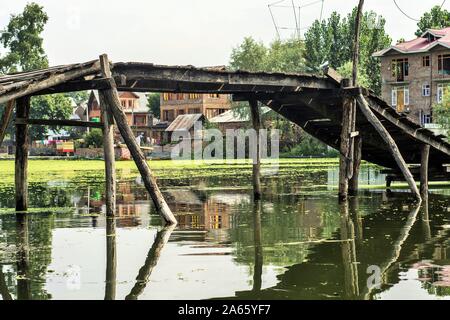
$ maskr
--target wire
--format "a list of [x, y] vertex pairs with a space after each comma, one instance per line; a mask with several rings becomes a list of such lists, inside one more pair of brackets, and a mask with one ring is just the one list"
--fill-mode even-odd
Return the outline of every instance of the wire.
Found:
[[[392, 0], [394, 1], [394, 3], [400, 12], [404, 15], [411, 20], [416, 21], [414, 22], [418, 22], [421, 20], [412, 17], [402, 10], [400, 6], [397, 4], [396, 0]], [[442, 8], [446, 2], [446, 0], [443, 0], [442, 4], [440, 6], [441, 10]]]

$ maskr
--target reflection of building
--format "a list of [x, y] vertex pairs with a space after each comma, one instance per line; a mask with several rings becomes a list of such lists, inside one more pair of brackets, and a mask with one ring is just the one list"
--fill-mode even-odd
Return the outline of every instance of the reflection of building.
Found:
[[413, 40], [397, 44], [374, 54], [381, 59], [382, 88], [382, 96], [385, 101], [390, 101], [392, 106], [399, 112], [407, 114], [410, 119], [422, 124], [428, 124], [432, 122], [432, 108], [433, 104], [442, 102], [444, 93], [450, 84], [450, 27], [439, 30], [429, 29], [421, 36]]
[[183, 229], [204, 230], [225, 230], [231, 228], [233, 221], [233, 216], [231, 212], [231, 206], [244, 201], [249, 202], [249, 196], [245, 194], [231, 194], [221, 193], [208, 196], [206, 200], [200, 200], [198, 195], [191, 191], [184, 191], [172, 190], [168, 192], [168, 200], [172, 209], [176, 214], [179, 228]]

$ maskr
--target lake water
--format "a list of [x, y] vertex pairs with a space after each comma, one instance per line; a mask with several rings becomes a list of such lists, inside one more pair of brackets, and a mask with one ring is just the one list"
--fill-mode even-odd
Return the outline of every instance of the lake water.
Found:
[[351, 199], [347, 205], [338, 205], [335, 186], [337, 174], [337, 166], [307, 169], [287, 165], [280, 175], [264, 178], [264, 196], [261, 202], [253, 203], [249, 171], [233, 177], [219, 174], [192, 178], [161, 179], [159, 183], [179, 222], [176, 229], [163, 227], [139, 178], [122, 178], [118, 186], [117, 215], [115, 220], [105, 218], [102, 177], [84, 172], [69, 178], [59, 175], [42, 182], [30, 182], [30, 206], [37, 208], [27, 215], [17, 215], [7, 208], [14, 207], [14, 190], [12, 183], [2, 185], [0, 198], [0, 237], [0, 298], [9, 299], [290, 299], [448, 299], [450, 295], [450, 205], [446, 189], [431, 189], [430, 201], [417, 208], [407, 190], [397, 189], [387, 191], [377, 185], [384, 184], [384, 177], [374, 167], [363, 167], [361, 182], [364, 187], [359, 197]]

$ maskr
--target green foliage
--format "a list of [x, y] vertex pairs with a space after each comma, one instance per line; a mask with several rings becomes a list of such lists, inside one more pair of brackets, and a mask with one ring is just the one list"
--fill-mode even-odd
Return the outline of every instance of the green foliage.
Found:
[[147, 105], [151, 112], [155, 117], [159, 119], [160, 117], [160, 94], [158, 93], [153, 93], [148, 95], [148, 101]]
[[88, 147], [92, 146], [96, 148], [99, 148], [103, 146], [103, 134], [101, 129], [95, 128], [96, 129], [91, 129], [89, 133], [86, 134], [84, 139], [85, 143], [85, 146]]
[[338, 152], [333, 149], [329, 149], [326, 144], [325, 144], [313, 137], [309, 135], [304, 135], [300, 143], [295, 146], [290, 150], [282, 154], [282, 156], [287, 157], [310, 156], [317, 156], [334, 157], [338, 157]]
[[274, 72], [279, 72], [300, 73], [305, 72], [304, 46], [303, 42], [297, 39], [282, 40], [274, 40], [267, 48], [262, 42], [258, 42], [250, 37], [246, 37], [242, 44], [232, 50], [232, 53], [230, 59], [230, 67], [234, 70], [259, 71]]
[[[72, 113], [72, 108], [70, 100], [63, 94], [55, 94], [51, 95], [38, 96], [32, 97], [31, 103], [30, 114], [30, 118], [39, 119], [65, 119], [69, 118]], [[47, 131], [46, 127], [42, 126], [31, 126], [30, 131], [30, 137], [32, 141], [37, 140], [42, 140]], [[55, 129], [57, 131], [62, 128], [59, 127]]]
[[431, 28], [434, 29], [439, 29], [450, 26], [450, 12], [446, 10], [441, 8], [441, 6], [434, 6], [431, 10], [423, 15], [420, 19], [417, 25], [419, 29], [415, 32], [416, 36], [421, 36], [426, 30]]
[[[328, 62], [329, 66], [335, 69], [344, 66], [347, 62], [352, 60], [355, 23], [357, 8], [353, 8], [355, 9], [343, 19], [338, 13], [333, 12], [329, 19], [321, 21], [316, 20], [305, 34], [305, 55], [308, 67], [317, 72], [322, 64]], [[372, 77], [367, 77], [368, 83], [368, 87], [379, 94], [381, 90], [381, 79], [380, 62], [376, 58], [372, 57], [373, 53], [389, 46], [392, 41], [385, 31], [385, 19], [373, 12], [364, 12], [361, 23], [360, 44], [360, 63], [361, 74], [370, 75]]]
[[[443, 129], [447, 132], [448, 137], [450, 134], [450, 93], [449, 95], [447, 91], [444, 95], [443, 100], [441, 104], [436, 104], [433, 108], [433, 116], [434, 120], [437, 124], [441, 125]], [[449, 137], [447, 139], [450, 143], [450, 139]]]
[[64, 94], [68, 97], [72, 98], [78, 106], [79, 104], [86, 102], [89, 98], [89, 92], [87, 91], [79, 91], [77, 92], [71, 92]]
[[[366, 72], [365, 68], [363, 68], [360, 63], [358, 66], [358, 84], [364, 87], [370, 87], [371, 83], [370, 81], [370, 77], [364, 72]], [[347, 62], [337, 69], [338, 73], [345, 78], [350, 78], [352, 77], [353, 65], [352, 61]]]
[[28, 3], [22, 14], [12, 15], [4, 33], [0, 36], [0, 43], [10, 51], [4, 57], [0, 58], [0, 72], [7, 73], [19, 71], [26, 71], [48, 67], [48, 60], [43, 47], [43, 41], [41, 34], [48, 19], [47, 14], [43, 11], [43, 7], [35, 3]]

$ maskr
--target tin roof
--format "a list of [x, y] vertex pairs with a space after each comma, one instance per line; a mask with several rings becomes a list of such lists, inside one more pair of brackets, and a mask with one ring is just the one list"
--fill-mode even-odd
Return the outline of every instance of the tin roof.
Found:
[[[403, 42], [385, 49], [377, 52], [372, 55], [375, 57], [381, 57], [393, 50], [403, 54], [418, 53], [427, 52], [439, 45], [450, 49], [450, 26], [442, 29], [429, 29], [421, 35], [422, 36], [410, 41]], [[430, 34], [433, 38], [429, 38]]]
[[204, 116], [201, 114], [186, 114], [184, 115], [179, 115], [169, 126], [165, 131], [168, 132], [187, 130], [189, 130], [194, 126], [195, 122], [199, 121], [204, 119]]
[[[245, 115], [240, 114], [235, 110], [229, 110], [217, 116], [210, 119], [209, 122], [214, 123], [226, 123], [243, 122], [247, 122], [250, 120], [249, 115], [248, 113], [244, 114]], [[271, 110], [269, 107], [260, 107], [260, 112], [261, 114], [265, 114]]]

